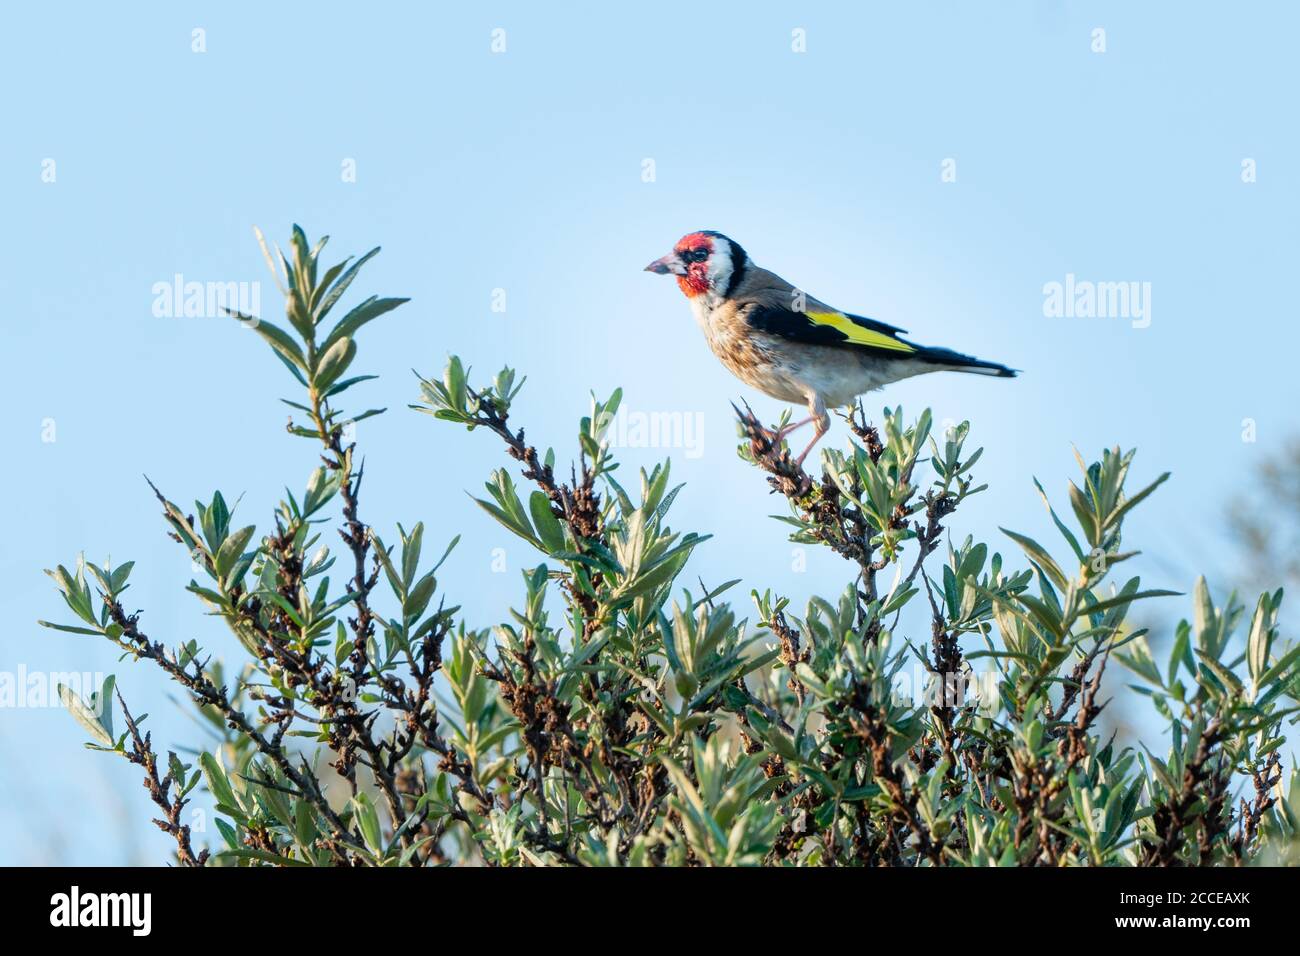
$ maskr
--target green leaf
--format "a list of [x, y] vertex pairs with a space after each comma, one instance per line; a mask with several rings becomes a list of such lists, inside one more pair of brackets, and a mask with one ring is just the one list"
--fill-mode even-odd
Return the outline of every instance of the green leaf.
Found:
[[243, 555], [245, 547], [249, 542], [255, 530], [255, 526], [250, 525], [231, 533], [222, 544], [216, 556], [216, 568], [218, 576], [223, 580], [236, 563]]
[[300, 346], [282, 329], [270, 322], [232, 310], [227, 310], [231, 315], [257, 332], [276, 352], [280, 357], [304, 373], [308, 371], [308, 366]]
[[100, 689], [93, 697], [95, 708], [99, 713], [99, 721], [111, 738], [115, 738], [113, 726], [112, 701], [115, 684], [115, 675], [109, 674], [104, 680]]
[[1170, 477], [1170, 472], [1165, 472], [1143, 490], [1128, 498], [1111, 512], [1105, 522], [1107, 527], [1112, 527], [1120, 521], [1125, 514], [1147, 497]]
[[318, 324], [322, 321], [331, 309], [346, 291], [363, 265], [380, 251], [380, 247], [375, 247], [361, 257], [340, 277], [335, 285], [324, 295], [316, 309], [315, 319]]
[[1260, 687], [1258, 678], [1266, 671], [1270, 653], [1273, 632], [1269, 621], [1271, 605], [1268, 594], [1260, 595], [1252, 620], [1247, 642], [1247, 658], [1249, 673], [1256, 688]]
[[101, 636], [103, 631], [69, 625], [63, 625], [42, 620], [36, 622], [41, 626], [70, 633], [94, 636]]
[[[63, 684], [58, 683], [57, 690], [65, 708], [78, 723], [103, 747], [112, 748], [115, 743], [111, 734], [91, 708], [74, 692]], [[104, 706], [112, 706], [106, 702]]]
[[331, 397], [341, 393], [349, 388], [353, 385], [366, 381], [377, 379], [377, 375], [369, 374], [355, 376], [339, 382], [330, 387], [326, 393], [326, 397]]
[[558, 518], [554, 515], [549, 497], [542, 491], [536, 490], [530, 495], [529, 509], [538, 534], [548, 554], [563, 550], [565, 546], [564, 528]]
[[403, 544], [403, 558], [402, 577], [405, 588], [409, 589], [414, 582], [422, 549], [423, 523], [419, 522], [409, 534]]
[[1194, 611], [1194, 627], [1200, 648], [1212, 656], [1217, 656], [1219, 651], [1215, 634], [1217, 627], [1215, 608], [1209, 592], [1208, 585], [1203, 575], [1196, 579], [1193, 593]]
[[1069, 585], [1068, 578], [1047, 551], [1032, 538], [1000, 527], [1001, 531], [1022, 547], [1029, 558], [1043, 570], [1057, 587], [1063, 591], [1068, 589]]
[[282, 294], [287, 296], [289, 292], [282, 280], [281, 274], [271, 253], [263, 233], [258, 227], [254, 226], [253, 230], [272, 276]]
[[1058, 516], [1040, 482], [1035, 478], [1033, 482], [1057, 529], [1071, 546], [1077, 560], [1083, 562], [1085, 553], [1080, 546], [1076, 537]]
[[1094, 548], [1100, 544], [1100, 534], [1091, 505], [1080, 489], [1075, 484], [1069, 483], [1069, 495], [1072, 508], [1085, 536], [1086, 541]]
[[1113, 597], [1099, 601], [1084, 608], [1085, 612], [1090, 614], [1117, 607], [1124, 606], [1139, 600], [1156, 597], [1180, 596], [1182, 592], [1160, 589], [1142, 590], [1127, 594], [1122, 593]]
[[281, 856], [271, 852], [249, 848], [222, 850], [217, 856], [253, 860], [270, 863], [280, 866], [293, 867], [301, 867], [310, 866], [307, 862]]
[[343, 338], [352, 337], [363, 325], [409, 301], [409, 298], [385, 298], [371, 297], [357, 306], [344, 316], [330, 332], [322, 344], [322, 349], [327, 349]]
[[355, 357], [357, 349], [354, 341], [346, 336], [336, 340], [326, 348], [320, 359], [312, 378], [312, 386], [319, 392], [326, 392], [347, 369]]
[[1284, 674], [1294, 664], [1300, 659], [1300, 643], [1287, 653], [1275, 664], [1261, 675], [1258, 682], [1258, 686], [1265, 686]]
[[303, 387], [308, 387], [308, 382], [297, 366], [278, 350], [276, 350], [275, 355], [285, 366]]
[[1177, 674], [1180, 664], [1186, 667], [1189, 674], [1195, 674], [1195, 666], [1190, 647], [1190, 629], [1184, 621], [1176, 630], [1176, 635], [1169, 659], [1167, 684], [1172, 685]]
[[393, 563], [388, 549], [377, 534], [371, 529], [371, 537], [375, 546], [375, 555], [384, 569], [391, 588], [396, 596], [401, 597], [407, 592], [402, 576]]
[[111, 578], [112, 590], [115, 594], [121, 592], [124, 588], [134, 565], [134, 561], [127, 561], [112, 571]]
[[205, 751], [199, 755], [200, 766], [208, 788], [216, 803], [238, 809], [240, 804], [236, 797], [224, 770], [212, 754]]
[[378, 814], [372, 802], [365, 793], [359, 793], [352, 801], [354, 816], [364, 839], [368, 847], [377, 853], [382, 853], [384, 848]]
[[312, 808], [306, 800], [297, 800], [294, 805], [295, 841], [303, 854], [310, 862], [315, 863], [312, 847], [317, 835], [317, 831]]

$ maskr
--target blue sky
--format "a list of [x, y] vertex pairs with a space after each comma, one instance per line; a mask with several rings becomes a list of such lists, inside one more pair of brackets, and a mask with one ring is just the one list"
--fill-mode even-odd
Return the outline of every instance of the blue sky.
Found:
[[[154, 284], [173, 281], [260, 282], [264, 314], [281, 309], [250, 229], [283, 241], [296, 221], [340, 256], [384, 246], [353, 289], [414, 300], [363, 333], [357, 369], [383, 376], [350, 394], [391, 411], [357, 429], [368, 462], [365, 513], [381, 532], [423, 519], [435, 541], [465, 535], [440, 582], [474, 625], [491, 625], [519, 592], [518, 570], [533, 561], [466, 498], [503, 459], [494, 441], [412, 414], [413, 368], [430, 375], [454, 352], [485, 375], [508, 361], [529, 376], [518, 413], [531, 438], [567, 461], [590, 394], [623, 386], [628, 410], [700, 416], [700, 451], [628, 449], [626, 470], [669, 454], [681, 481], [674, 527], [714, 533], [692, 570], [713, 583], [733, 576], [803, 598], [843, 588], [845, 568], [815, 553], [799, 575], [763, 480], [736, 459], [729, 401], [744, 396], [771, 420], [782, 407], [736, 382], [712, 357], [673, 284], [640, 271], [685, 232], [708, 227], [734, 236], [756, 260], [827, 302], [907, 328], [914, 339], [978, 354], [1025, 370], [1015, 382], [942, 374], [904, 382], [868, 399], [972, 423], [989, 491], [969, 502], [950, 527], [1008, 549], [998, 524], [1051, 539], [1031, 475], [1062, 501], [1076, 446], [1089, 457], [1109, 443], [1138, 448], [1134, 480], [1174, 475], [1128, 526], [1146, 583], [1187, 590], [1195, 573], [1231, 574], [1220, 525], [1226, 495], [1247, 490], [1250, 468], [1296, 429], [1294, 355], [1297, 160], [1295, 7], [1031, 3], [546, 5], [138, 4], [130, 10], [25, 5], [2, 14], [0, 65], [8, 95], [0, 160], [0, 295], [5, 306], [0, 431], [7, 453], [0, 670], [111, 672], [164, 749], [199, 739], [157, 673], [116, 659], [105, 644], [36, 628], [36, 618], [62, 619], [61, 603], [39, 569], [76, 557], [137, 561], [130, 598], [147, 633], [171, 643], [196, 637], [233, 661], [238, 653], [183, 589], [190, 563], [165, 534], [142, 473], [183, 504], [220, 490], [263, 525], [285, 485], [303, 486], [315, 452], [282, 432], [291, 380], [259, 340], [229, 320], [154, 316]], [[135, 767], [80, 750], [83, 733], [57, 708], [0, 711], [0, 862], [112, 863], [164, 859], [167, 839], [151, 827]], [[1150, 283], [1149, 320], [1044, 316], [1044, 284], [1077, 280]], [[505, 30], [505, 52], [491, 52], [492, 30]], [[506, 574], [491, 569], [497, 547], [505, 547]], [[1256, 442], [1242, 441], [1243, 419], [1254, 420]]]

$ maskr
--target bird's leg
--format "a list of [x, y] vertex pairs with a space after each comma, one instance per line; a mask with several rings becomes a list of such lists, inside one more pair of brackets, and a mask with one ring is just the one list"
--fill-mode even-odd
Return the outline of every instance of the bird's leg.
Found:
[[773, 444], [778, 445], [791, 433], [814, 420], [814, 416], [810, 416], [795, 423], [788, 424], [774, 432], [773, 437]]
[[804, 460], [814, 447], [826, 433], [830, 429], [821, 427], [821, 423], [819, 421], [815, 429], [815, 434], [812, 440], [800, 455], [795, 460], [796, 466], [802, 467]]
[[812, 414], [810, 418], [814, 425], [814, 438], [795, 461], [796, 466], [802, 468], [804, 460], [818, 442], [828, 432], [830, 425], [830, 418], [824, 403], [820, 397], [815, 396], [809, 399], [809, 409]]

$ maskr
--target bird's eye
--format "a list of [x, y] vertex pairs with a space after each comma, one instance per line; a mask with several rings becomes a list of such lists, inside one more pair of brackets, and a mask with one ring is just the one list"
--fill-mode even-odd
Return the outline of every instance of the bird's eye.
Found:
[[708, 251], [704, 249], [697, 249], [688, 254], [688, 258], [690, 261], [701, 262], [705, 261], [709, 255]]

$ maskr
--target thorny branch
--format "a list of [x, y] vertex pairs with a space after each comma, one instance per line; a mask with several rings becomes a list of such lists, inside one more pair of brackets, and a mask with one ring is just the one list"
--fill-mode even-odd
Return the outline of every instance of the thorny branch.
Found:
[[[131, 750], [123, 752], [130, 762], [142, 767], [146, 773], [143, 784], [153, 802], [162, 810], [164, 818], [152, 821], [161, 829], [175, 838], [177, 845], [177, 856], [182, 865], [192, 867], [205, 866], [210, 853], [206, 848], [196, 855], [192, 848], [190, 826], [181, 822], [181, 814], [188, 801], [180, 791], [181, 781], [175, 780], [171, 768], [160, 780], [157, 770], [157, 759], [151, 745], [151, 732], [141, 736], [136, 723], [119, 691], [118, 698], [131, 742]], [[175, 754], [169, 754], [169, 760], [175, 762]], [[170, 794], [173, 786], [178, 789], [175, 795]]]
[[309, 771], [299, 772], [277, 741], [268, 740], [229, 699], [225, 687], [217, 688], [206, 675], [203, 665], [196, 660], [183, 663], [159, 642], [153, 642], [137, 628], [138, 614], [127, 615], [118, 601], [108, 601], [110, 619], [122, 629], [122, 636], [114, 641], [123, 649], [153, 662], [177, 682], [188, 689], [197, 704], [213, 707], [222, 715], [229, 727], [251, 741], [259, 752], [272, 761], [277, 767], [297, 788], [299, 797], [308, 800], [328, 823], [338, 841], [359, 848], [363, 845], [330, 806], [314, 776]]

